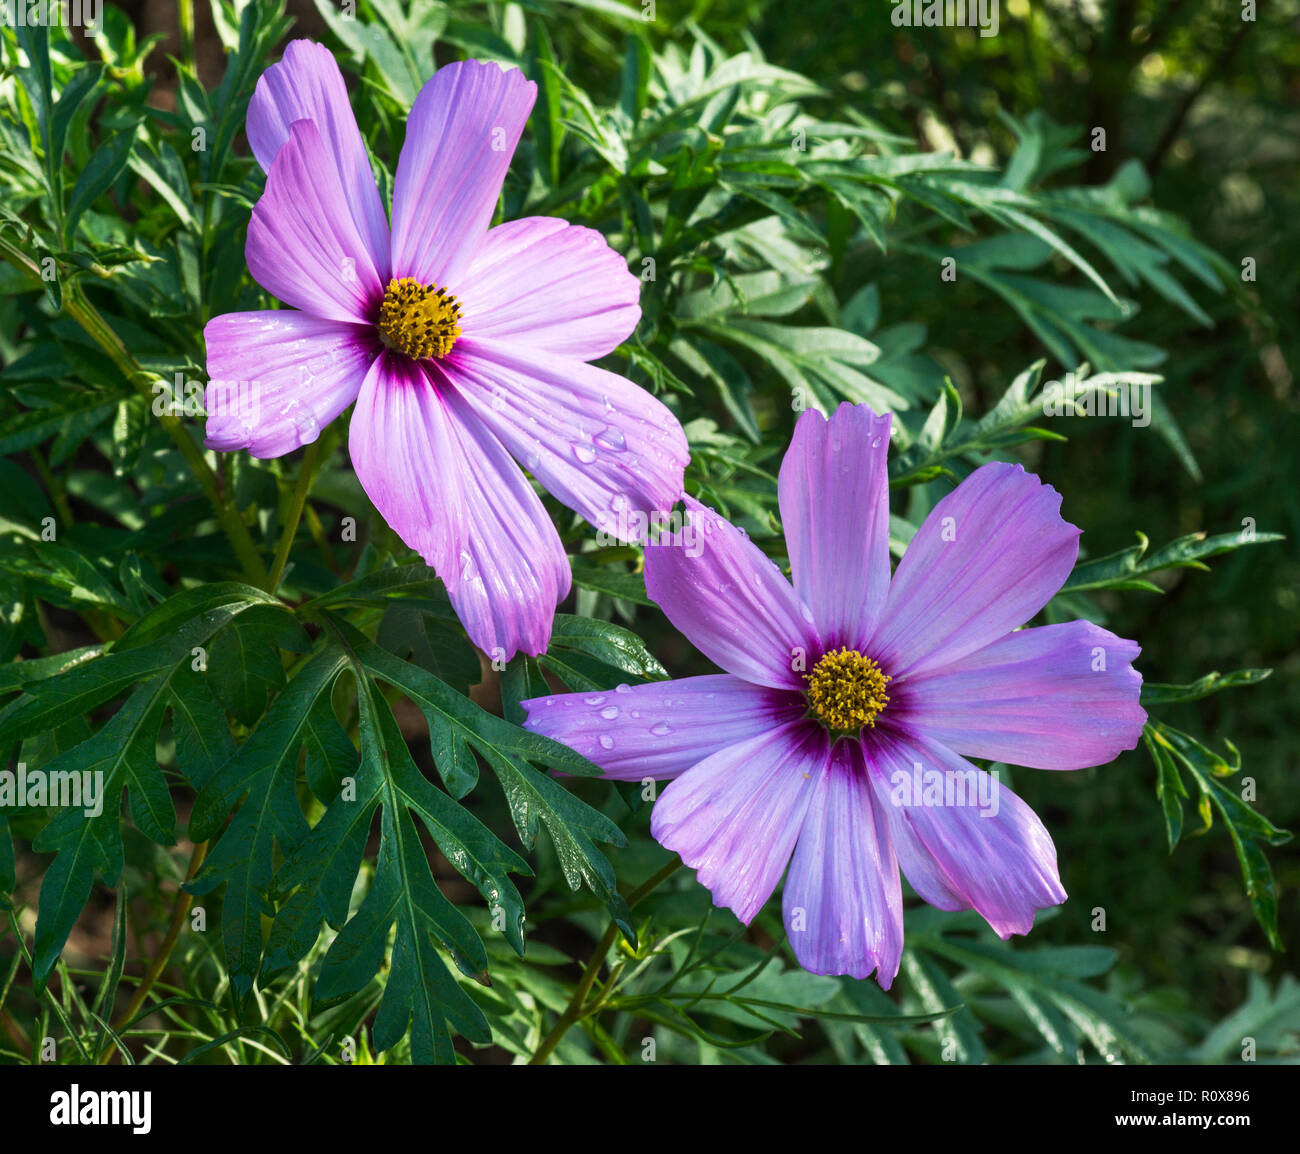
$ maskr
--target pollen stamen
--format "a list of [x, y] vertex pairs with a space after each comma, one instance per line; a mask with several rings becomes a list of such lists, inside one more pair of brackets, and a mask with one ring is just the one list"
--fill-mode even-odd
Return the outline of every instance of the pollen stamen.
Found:
[[389, 283], [381, 303], [378, 327], [381, 338], [387, 346], [415, 359], [444, 357], [450, 352], [461, 332], [461, 310], [458, 300], [444, 288], [433, 284], [424, 285], [412, 278], [393, 278]]
[[826, 653], [804, 677], [808, 683], [807, 698], [813, 714], [835, 733], [856, 733], [864, 727], [874, 727], [876, 718], [890, 701], [884, 687], [891, 680], [874, 660], [855, 650], [842, 648]]

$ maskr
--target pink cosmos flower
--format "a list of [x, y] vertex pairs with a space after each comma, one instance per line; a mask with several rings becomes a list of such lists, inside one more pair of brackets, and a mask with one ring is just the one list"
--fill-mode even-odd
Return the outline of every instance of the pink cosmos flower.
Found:
[[[255, 280], [291, 308], [221, 315], [208, 323], [207, 447], [274, 458], [315, 440], [323, 427], [355, 402], [348, 444], [358, 479], [385, 520], [436, 570], [473, 642], [497, 656], [542, 652], [548, 643], [554, 607], [570, 590], [570, 570], [558, 534], [518, 461], [550, 492], [591, 522], [605, 524], [614, 508], [668, 509], [680, 495], [688, 447], [678, 422], [660, 402], [622, 377], [584, 363], [606, 355], [633, 331], [639, 318], [639, 283], [598, 232], [551, 218], [527, 218], [489, 227], [511, 159], [535, 99], [537, 87], [518, 71], [472, 60], [444, 67], [422, 88], [411, 111], [396, 174], [390, 228], [338, 66], [324, 46], [296, 40], [259, 81], [246, 118], [249, 143], [268, 180], [249, 224], [245, 257]], [[249, 383], [256, 406], [223, 403]]]
[[972, 756], [1042, 769], [1067, 770], [1102, 764], [1136, 745], [1143, 726], [1136, 644], [1085, 621], [1017, 630], [1055, 595], [1076, 563], [1079, 530], [1060, 519], [1060, 495], [1015, 464], [981, 466], [933, 508], [890, 577], [887, 466], [891, 419], [845, 404], [828, 420], [812, 409], [801, 416], [779, 476], [779, 499], [794, 584], [739, 530], [688, 496], [691, 523], [675, 543], [646, 548], [646, 589], [676, 627], [725, 672], [592, 694], [559, 695], [526, 701], [527, 728], [566, 743], [619, 780], [672, 779], [652, 809], [652, 834], [694, 869], [715, 900], [749, 923], [787, 871], [782, 911], [799, 963], [814, 973], [875, 977], [887, 989], [898, 972], [903, 941], [901, 870], [920, 897], [942, 910], [975, 909], [1002, 938], [1030, 931], [1036, 911], [1064, 901], [1053, 844], [1041, 822], [1022, 800], [964, 758]]

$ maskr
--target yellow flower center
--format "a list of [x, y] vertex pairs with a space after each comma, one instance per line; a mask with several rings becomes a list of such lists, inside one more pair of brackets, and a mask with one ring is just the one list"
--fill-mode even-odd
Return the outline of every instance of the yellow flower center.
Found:
[[458, 300], [444, 288], [433, 285], [423, 285], [412, 278], [390, 279], [381, 304], [378, 327], [382, 339], [387, 346], [414, 358], [444, 357], [450, 352], [462, 330], [460, 326], [461, 312]]
[[842, 648], [825, 654], [805, 677], [808, 682], [807, 698], [814, 714], [832, 730], [838, 733], [853, 733], [865, 726], [874, 727], [876, 718], [889, 702], [884, 686], [891, 680], [874, 660], [855, 650]]

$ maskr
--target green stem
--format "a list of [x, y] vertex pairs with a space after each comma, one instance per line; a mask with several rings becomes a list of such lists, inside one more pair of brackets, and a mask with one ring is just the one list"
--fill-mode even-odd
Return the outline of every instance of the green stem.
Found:
[[[182, 454], [212, 506], [218, 521], [230, 542], [248, 583], [264, 589], [267, 578], [266, 570], [246, 525], [236, 509], [224, 499], [217, 477], [208, 464], [201, 448], [197, 445], [180, 419], [168, 412], [157, 418]], [[151, 403], [153, 396], [148, 376], [131, 355], [116, 333], [85, 297], [77, 282], [65, 284], [64, 311], [93, 338], [136, 391]], [[0, 234], [0, 255], [35, 279], [40, 281], [40, 271], [25, 253]]]
[[64, 486], [55, 475], [38, 448], [32, 447], [30, 451], [38, 472], [48, 491], [52, 503], [64, 528], [69, 528], [76, 522], [68, 502]]
[[[529, 1062], [530, 1066], [544, 1064], [557, 1047], [567, 1031], [596, 1007], [587, 1005], [587, 999], [608, 953], [618, 933], [617, 925], [612, 920], [590, 959], [568, 1004], [551, 1031], [541, 1043]], [[680, 859], [674, 859], [628, 895], [627, 902], [629, 909], [634, 907], [682, 866]]]
[[[132, 1022], [142, 1007], [150, 991], [166, 967], [183, 928], [193, 901], [192, 895], [187, 892], [182, 885], [177, 894], [167, 935], [145, 974], [131, 1001], [114, 1026], [114, 1030], [120, 1033]], [[208, 845], [206, 841], [195, 844], [184, 882], [190, 882], [196, 875], [206, 856]], [[119, 1049], [109, 1041], [104, 1052], [97, 1057], [98, 1064], [108, 1065]]]
[[194, 60], [194, 7], [193, 0], [178, 0], [178, 19], [182, 59], [193, 66]]
[[275, 594], [283, 576], [316, 470], [320, 454], [320, 443], [318, 439], [307, 446], [302, 460], [289, 511], [281, 536], [270, 574], [265, 588], [267, 592]]

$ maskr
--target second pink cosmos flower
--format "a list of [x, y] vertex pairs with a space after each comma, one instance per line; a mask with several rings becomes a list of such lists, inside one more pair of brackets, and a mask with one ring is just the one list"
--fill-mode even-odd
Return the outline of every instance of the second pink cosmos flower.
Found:
[[1143, 727], [1136, 645], [1084, 620], [1020, 630], [1061, 588], [1077, 559], [1079, 530], [1060, 518], [1061, 495], [1015, 464], [986, 463], [934, 506], [891, 575], [887, 460], [891, 418], [846, 403], [828, 420], [812, 409], [802, 414], [780, 472], [778, 494], [793, 583], [741, 531], [690, 497], [685, 500], [700, 549], [681, 534], [646, 550], [646, 589], [673, 624], [725, 673], [526, 700], [527, 728], [570, 745], [617, 780], [672, 779], [652, 809], [651, 833], [698, 873], [698, 880], [746, 924], [756, 916], [786, 872], [783, 917], [799, 963], [814, 973], [876, 977], [887, 989], [898, 972], [903, 946], [902, 871], [920, 898], [943, 910], [975, 909], [1001, 937], [1030, 932], [1037, 911], [1065, 900], [1051, 837], [1031, 808], [966, 757], [1058, 771], [1103, 764], [1136, 745]]
[[[227, 314], [208, 323], [207, 446], [275, 458], [306, 444], [355, 401], [348, 446], [358, 478], [383, 518], [438, 572], [473, 642], [496, 657], [540, 653], [548, 643], [554, 607], [568, 593], [571, 572], [558, 535], [520, 463], [550, 492], [593, 524], [602, 524], [616, 508], [668, 509], [680, 495], [688, 451], [680, 425], [662, 403], [622, 377], [585, 363], [606, 355], [632, 332], [639, 318], [639, 282], [599, 233], [552, 218], [525, 218], [489, 228], [508, 167], [537, 93], [519, 71], [473, 60], [444, 67], [422, 88], [411, 111], [394, 183], [391, 231], [337, 63], [324, 46], [297, 40], [260, 80], [248, 111], [247, 132], [252, 152], [269, 175], [249, 225], [245, 257], [255, 280], [292, 309]], [[233, 381], [253, 384], [257, 411], [221, 404]]]

